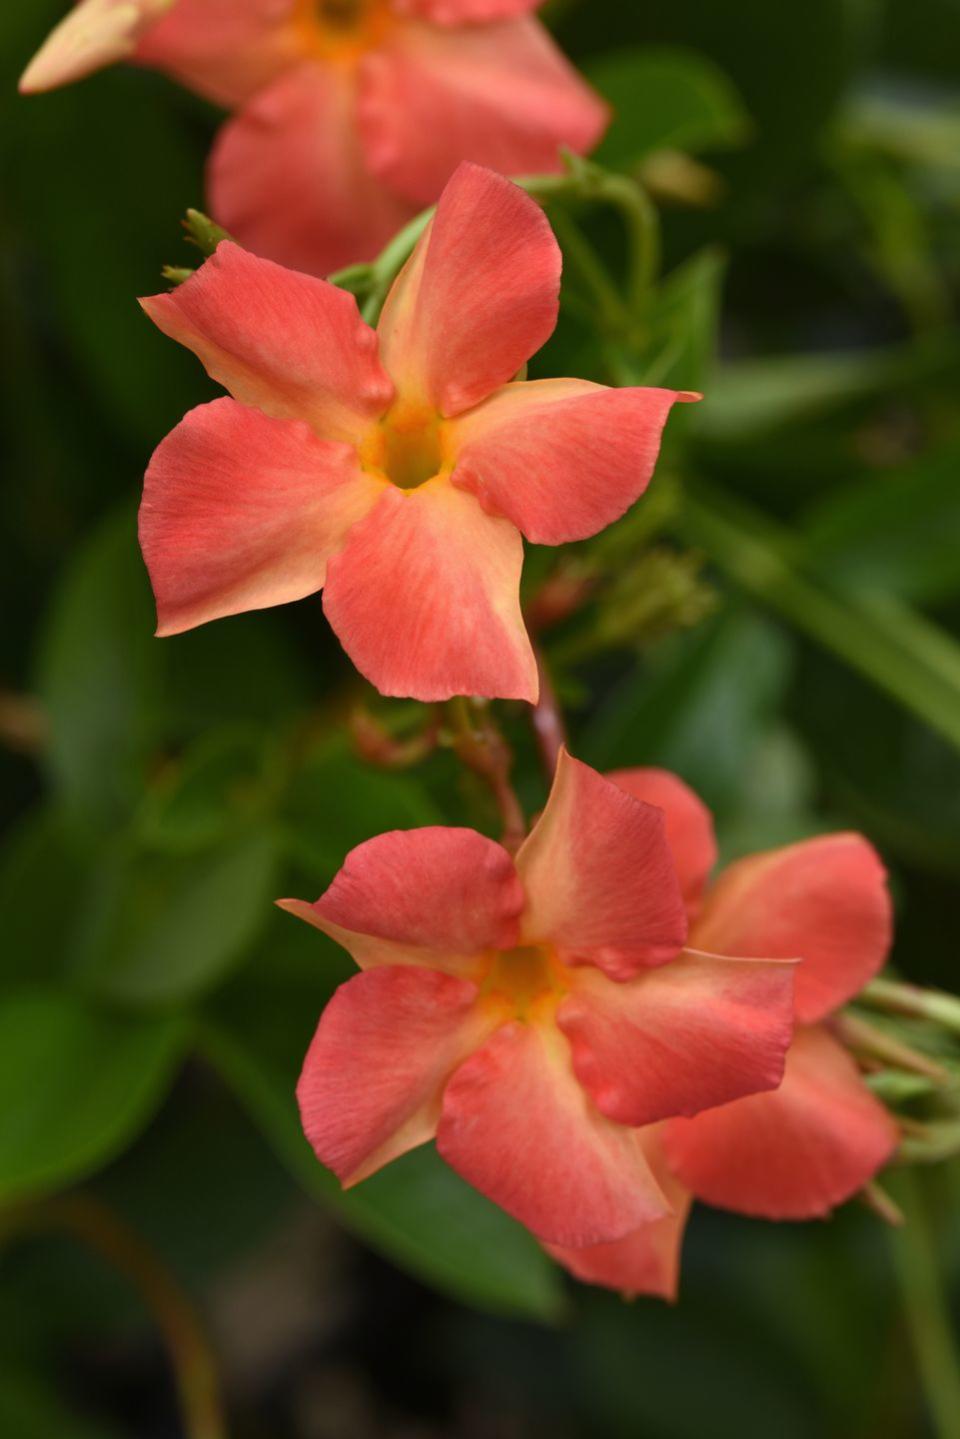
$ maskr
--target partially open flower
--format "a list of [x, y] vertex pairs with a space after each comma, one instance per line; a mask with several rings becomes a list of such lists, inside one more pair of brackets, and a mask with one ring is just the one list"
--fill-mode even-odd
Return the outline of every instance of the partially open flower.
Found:
[[408, 218], [435, 199], [460, 162], [467, 159], [514, 175], [557, 171], [561, 146], [585, 154], [595, 145], [607, 123], [607, 109], [571, 68], [532, 14], [542, 0], [81, 0], [35, 57], [21, 80], [22, 91], [49, 90], [123, 58], [160, 69], [218, 103], [238, 110], [217, 139], [208, 170], [209, 204], [218, 221], [251, 250], [296, 268], [323, 275], [350, 262], [370, 259]]
[[588, 537], [618, 518], [644, 491], [652, 475], [668, 411], [684, 394], [656, 388], [612, 389], [577, 379], [509, 382], [551, 334], [557, 318], [561, 255], [543, 212], [521, 189], [492, 172], [467, 165], [446, 186], [438, 211], [389, 295], [376, 333], [360, 320], [353, 296], [321, 280], [284, 270], [226, 243], [178, 290], [142, 302], [162, 331], [191, 348], [234, 397], [195, 408], [157, 449], [147, 472], [140, 523], [141, 542], [157, 599], [160, 635], [174, 634], [214, 618], [303, 598], [324, 586], [324, 611], [356, 666], [384, 693], [433, 701], [464, 694], [536, 700], [537, 668], [519, 608], [522, 536], [547, 545]]
[[832, 834], [747, 858], [729, 867], [709, 889], [706, 882], [716, 856], [710, 816], [695, 795], [674, 776], [655, 770], [628, 770], [611, 776], [627, 793], [661, 807], [692, 921], [689, 944], [719, 953], [799, 959], [795, 990], [798, 1028], [787, 1058], [783, 1083], [776, 1091], [743, 1098], [692, 1118], [677, 1118], [645, 1134], [644, 1143], [652, 1164], [671, 1189], [676, 1216], [642, 1228], [622, 1242], [583, 1251], [551, 1251], [579, 1278], [626, 1292], [675, 1297], [684, 1220], [692, 1197], [747, 1215], [782, 1221], [821, 1217], [864, 1187], [891, 1157], [899, 1140], [895, 1122], [863, 1081], [855, 1062], [822, 1022], [873, 978], [885, 962], [891, 938], [891, 908], [882, 865], [869, 843], [857, 834]]
[[363, 972], [342, 986], [324, 1011], [297, 1090], [305, 1131], [320, 1159], [349, 1186], [435, 1135], [439, 1152], [461, 1175], [550, 1244], [584, 1246], [614, 1240], [672, 1214], [673, 1186], [650, 1162], [641, 1127], [778, 1085], [791, 1032], [793, 966], [776, 961], [725, 959], [684, 949], [687, 922], [659, 808], [642, 803], [563, 752], [548, 806], [516, 858], [472, 830], [435, 828], [385, 834], [354, 850], [329, 889], [316, 903], [281, 902], [348, 948]]

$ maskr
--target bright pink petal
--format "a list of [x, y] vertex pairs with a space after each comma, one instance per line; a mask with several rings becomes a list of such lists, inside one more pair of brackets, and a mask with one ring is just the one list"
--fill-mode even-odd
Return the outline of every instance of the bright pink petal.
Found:
[[356, 125], [356, 96], [353, 72], [345, 66], [303, 64], [290, 70], [257, 96], [221, 129], [207, 169], [211, 207], [218, 221], [250, 250], [299, 270], [321, 276], [350, 263], [371, 260], [416, 211], [417, 206], [393, 193], [371, 174], [362, 155]]
[[717, 861], [717, 847], [712, 817], [708, 809], [688, 785], [671, 772], [656, 768], [635, 768], [610, 772], [606, 777], [634, 797], [664, 810], [666, 825], [666, 836], [674, 861], [689, 916], [693, 918], [699, 910], [706, 882]]
[[216, 618], [300, 599], [323, 587], [328, 557], [341, 545], [350, 527], [376, 504], [384, 485], [361, 470], [353, 447], [319, 439], [305, 422], [274, 419], [225, 398], [191, 411], [155, 451], [146, 475], [140, 518], [140, 541], [157, 600], [159, 635], [172, 635]]
[[693, 1198], [670, 1172], [662, 1152], [659, 1127], [653, 1126], [637, 1135], [656, 1179], [674, 1212], [646, 1224], [621, 1240], [577, 1249], [547, 1245], [548, 1252], [577, 1278], [584, 1282], [609, 1288], [629, 1298], [640, 1294], [657, 1296], [672, 1302], [678, 1296], [681, 1246]]
[[384, 694], [437, 702], [460, 694], [536, 700], [538, 689], [536, 665], [520, 611], [519, 582], [523, 556], [521, 536], [508, 521], [486, 516], [474, 499], [454, 489], [445, 480], [435, 480], [408, 492], [390, 487], [372, 513], [352, 530], [345, 547], [329, 566], [323, 609], [354, 665]]
[[23, 74], [19, 86], [21, 93], [36, 93], [53, 89], [80, 79], [102, 68], [132, 56], [139, 40], [173, 4], [175, 0], [81, 0], [50, 34]]
[[707, 1203], [757, 1217], [798, 1220], [822, 1216], [863, 1188], [892, 1156], [898, 1143], [898, 1131], [889, 1113], [867, 1088], [850, 1056], [820, 1025], [799, 1031], [789, 1054], [783, 1084], [777, 1091], [744, 1099], [688, 1120], [674, 1120], [664, 1128], [664, 1144], [668, 1161], [680, 1181]]
[[586, 539], [620, 518], [645, 490], [652, 476], [666, 419], [674, 401], [690, 397], [672, 391], [650, 388], [611, 389], [582, 380], [564, 379], [509, 384], [481, 405], [467, 412], [451, 427], [458, 456], [452, 482], [475, 494], [488, 512], [505, 515], [534, 543], [557, 544]]
[[462, 969], [482, 951], [512, 947], [518, 940], [518, 919], [525, 898], [512, 859], [501, 846], [472, 830], [430, 827], [382, 834], [352, 850], [326, 893], [313, 906], [302, 901], [281, 901], [282, 906], [317, 926], [347, 948], [361, 966], [411, 964]]
[[445, 1091], [437, 1138], [439, 1152], [463, 1177], [547, 1243], [578, 1246], [620, 1238], [648, 1220], [660, 1217], [670, 1209], [652, 1174], [635, 1132], [604, 1119], [594, 1108], [574, 1078], [565, 1043], [553, 1028], [514, 1022], [501, 1028], [455, 1072]]
[[561, 146], [585, 154], [598, 142], [609, 121], [609, 110], [561, 54], [542, 26], [532, 18], [518, 18], [480, 27], [454, 29], [413, 23], [395, 28], [361, 63], [359, 121], [369, 167], [393, 190], [422, 205], [433, 201], [461, 161], [471, 161], [510, 176], [555, 172], [561, 168]]
[[477, 987], [461, 979], [430, 969], [384, 967], [355, 976], [337, 990], [324, 1012], [306, 1058], [297, 1093], [304, 1130], [319, 1159], [347, 1185], [358, 1182], [404, 1152], [431, 1139], [436, 1131], [443, 1087], [452, 1071], [487, 1037], [492, 1021], [476, 1006]]
[[513, 377], [550, 336], [558, 318], [561, 253], [543, 212], [522, 190], [491, 171], [467, 164], [460, 166], [442, 194], [436, 214], [390, 292], [378, 327], [384, 364], [404, 396], [433, 403], [445, 416], [453, 416], [482, 400]]
[[779, 1085], [793, 1032], [793, 964], [775, 961], [738, 960], [687, 952], [669, 964], [618, 985], [596, 970], [578, 969], [572, 990], [559, 1008], [556, 1021], [570, 1042], [575, 1073], [602, 1113], [622, 1124], [640, 1126], [678, 1115], [689, 1115]]
[[240, 104], [301, 58], [305, 48], [304, 30], [295, 23], [296, 0], [177, 0], [167, 14], [143, 35], [135, 55], [138, 62], [170, 73], [185, 86], [226, 107]]
[[551, 942], [568, 962], [593, 963], [616, 980], [629, 980], [649, 966], [665, 963], [681, 951], [686, 937], [686, 920], [678, 882], [666, 838], [663, 812], [635, 799], [563, 751], [547, 807], [518, 854], [517, 867], [529, 898], [523, 926], [526, 943]]
[[375, 334], [360, 320], [354, 296], [321, 280], [298, 274], [250, 254], [229, 242], [223, 242], [196, 274], [172, 292], [140, 301], [147, 314], [163, 332], [195, 352], [211, 376], [242, 402], [277, 417], [307, 420], [324, 439], [354, 441], [390, 404], [394, 391], [378, 360]]
[[544, 0], [393, 0], [393, 11], [399, 15], [428, 21], [435, 24], [453, 26], [481, 23], [527, 14], [539, 8]]
[[737, 956], [803, 959], [796, 978], [797, 1019], [807, 1024], [824, 1016], [855, 995], [883, 966], [890, 946], [892, 918], [885, 871], [873, 847], [857, 834], [838, 834], [810, 840], [742, 860], [725, 871], [707, 898], [693, 938], [696, 947]]

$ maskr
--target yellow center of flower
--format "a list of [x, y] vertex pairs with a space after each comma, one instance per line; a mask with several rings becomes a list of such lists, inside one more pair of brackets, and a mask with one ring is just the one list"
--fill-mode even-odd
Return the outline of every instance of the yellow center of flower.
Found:
[[393, 20], [389, 0], [296, 0], [294, 19], [306, 51], [315, 57], [327, 60], [349, 60], [357, 58], [367, 49], [380, 42]]
[[453, 460], [441, 415], [430, 407], [407, 401], [397, 401], [383, 420], [370, 431], [360, 449], [361, 462], [366, 470], [404, 490], [416, 489], [431, 479], [450, 472], [453, 466]]
[[479, 980], [481, 1000], [495, 1006], [515, 1018], [529, 1022], [550, 1018], [569, 987], [569, 975], [550, 947], [545, 945], [534, 945], [496, 953], [491, 956], [485, 973]]

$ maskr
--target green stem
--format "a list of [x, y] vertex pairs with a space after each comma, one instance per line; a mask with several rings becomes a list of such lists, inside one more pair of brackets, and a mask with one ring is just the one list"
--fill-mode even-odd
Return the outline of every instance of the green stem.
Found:
[[72, 1232], [135, 1285], [164, 1337], [175, 1375], [187, 1439], [227, 1439], [227, 1429], [220, 1398], [216, 1364], [213, 1353], [191, 1301], [158, 1257], [128, 1225], [102, 1203], [88, 1195], [77, 1194], [7, 1211], [0, 1221], [0, 1238], [61, 1228]]
[[916, 1175], [907, 1170], [890, 1177], [894, 1195], [906, 1218], [906, 1224], [891, 1233], [891, 1243], [904, 1309], [929, 1410], [939, 1439], [957, 1439], [960, 1434], [960, 1366], [931, 1223], [922, 1188]]

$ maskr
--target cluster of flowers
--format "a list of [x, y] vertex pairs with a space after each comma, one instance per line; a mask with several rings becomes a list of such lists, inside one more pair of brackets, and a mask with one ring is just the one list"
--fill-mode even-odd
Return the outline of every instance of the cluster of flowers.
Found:
[[[559, 141], [588, 147], [605, 116], [530, 17], [531, 0], [82, 0], [27, 72], [25, 88], [46, 88], [123, 55], [168, 69], [214, 97], [245, 106], [219, 139], [210, 177], [219, 216], [269, 259], [227, 242], [180, 288], [142, 302], [157, 327], [193, 351], [230, 396], [192, 410], [156, 451], [147, 473], [139, 529], [164, 634], [315, 593], [354, 664], [381, 692], [435, 702], [462, 694], [537, 701], [539, 674], [518, 601], [523, 539], [553, 545], [593, 536], [629, 509], [650, 482], [671, 405], [698, 396], [653, 388], [611, 389], [576, 379], [516, 380], [556, 325], [562, 256], [542, 210], [517, 186], [469, 156], [511, 171], [553, 165]], [[692, 1199], [776, 1220], [820, 1216], [864, 1187], [895, 1150], [897, 1129], [830, 1028], [830, 1017], [882, 967], [890, 944], [890, 905], [882, 863], [859, 835], [830, 835], [740, 861], [710, 883], [717, 856], [710, 814], [678, 777], [642, 768], [603, 777], [563, 752], [546, 808], [515, 855], [473, 830], [434, 828], [384, 834], [355, 849], [320, 900], [281, 904], [346, 947], [362, 971], [339, 989], [322, 1017], [298, 1087], [304, 1128], [320, 1160], [351, 1185], [429, 1139], [454, 1169], [523, 1224], [577, 1277], [624, 1291], [674, 1295], [682, 1233]], [[390, 293], [375, 332], [361, 320], [354, 297], [319, 277], [282, 268], [279, 258], [322, 272], [336, 258], [363, 256], [447, 179], [435, 214]]]

